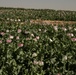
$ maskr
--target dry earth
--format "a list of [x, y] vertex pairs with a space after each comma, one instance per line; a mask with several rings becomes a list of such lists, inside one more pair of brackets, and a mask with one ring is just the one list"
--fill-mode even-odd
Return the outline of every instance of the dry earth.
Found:
[[54, 25], [58, 25], [71, 24], [76, 24], [76, 21], [58, 21], [46, 20], [30, 20], [30, 23], [33, 24], [39, 24], [48, 25], [52, 24], [52, 25], [56, 24]]

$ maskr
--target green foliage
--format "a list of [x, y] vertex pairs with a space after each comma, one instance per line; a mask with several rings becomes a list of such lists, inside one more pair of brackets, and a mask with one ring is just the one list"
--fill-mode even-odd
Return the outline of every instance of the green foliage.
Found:
[[[76, 25], [66, 25], [62, 26], [42, 25], [31, 25], [29, 24], [23, 25], [10, 22], [8, 23], [2, 22], [0, 25], [0, 75], [76, 75]], [[69, 33], [70, 35], [67, 34]], [[73, 41], [72, 39], [73, 37]]]
[[0, 20], [4, 21], [8, 19], [6, 18], [14, 19], [12, 20], [17, 20], [18, 18], [21, 19], [22, 22], [24, 22], [29, 19], [35, 19], [33, 20], [37, 19], [48, 20], [59, 20], [64, 21], [62, 20], [67, 21], [76, 21], [76, 11], [69, 11], [59, 10], [55, 11], [57, 10], [43, 9], [25, 9], [19, 8], [21, 9], [17, 8], [0, 8]]

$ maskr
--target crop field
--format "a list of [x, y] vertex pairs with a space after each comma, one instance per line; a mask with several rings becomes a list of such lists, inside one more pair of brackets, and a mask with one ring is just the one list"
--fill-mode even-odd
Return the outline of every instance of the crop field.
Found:
[[[46, 10], [41, 10], [28, 9], [24, 9], [4, 8], [0, 8], [0, 75], [76, 75], [76, 12], [74, 11], [63, 11], [47, 10], [48, 11], [47, 13], [45, 12]], [[51, 20], [57, 22], [57, 20], [61, 22], [62, 21], [66, 21], [68, 22], [66, 23], [57, 23], [59, 24], [53, 23], [54, 22], [48, 24], [45, 22], [39, 22], [42, 20]], [[59, 14], [59, 11], [61, 15], [62, 13], [61, 17], [58, 15], [55, 15], [56, 12], [57, 13]], [[38, 23], [33, 22], [33, 23], [30, 22], [35, 21]], [[68, 23], [70, 20], [71, 22], [72, 23]], [[51, 14], [53, 14], [52, 17], [51, 16], [50, 18]], [[64, 13], [66, 15], [63, 17]], [[52, 13], [50, 14], [50, 11]], [[34, 14], [35, 12], [35, 16]]]

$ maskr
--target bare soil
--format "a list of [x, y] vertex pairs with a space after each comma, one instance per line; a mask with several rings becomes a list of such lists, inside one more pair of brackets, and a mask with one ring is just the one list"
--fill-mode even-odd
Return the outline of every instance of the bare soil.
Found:
[[46, 20], [30, 20], [30, 23], [33, 24], [39, 24], [48, 25], [52, 24], [53, 25], [58, 25], [71, 24], [76, 24], [76, 21], [58, 21]]

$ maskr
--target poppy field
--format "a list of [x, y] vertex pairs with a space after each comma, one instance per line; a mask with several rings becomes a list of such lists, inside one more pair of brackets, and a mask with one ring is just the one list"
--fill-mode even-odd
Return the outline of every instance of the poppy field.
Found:
[[29, 21], [26, 23], [21, 24], [21, 20], [19, 17], [18, 21], [9, 21], [10, 18], [5, 18], [7, 21], [1, 19], [0, 24], [0, 75], [76, 75], [76, 24], [72, 24], [56, 25], [48, 25], [30, 24]]
[[75, 75], [76, 73], [76, 25], [54, 26], [50, 25], [46, 26], [48, 25], [20, 25], [12, 24], [12, 23], [8, 25], [2, 24], [0, 26], [0, 75]]

